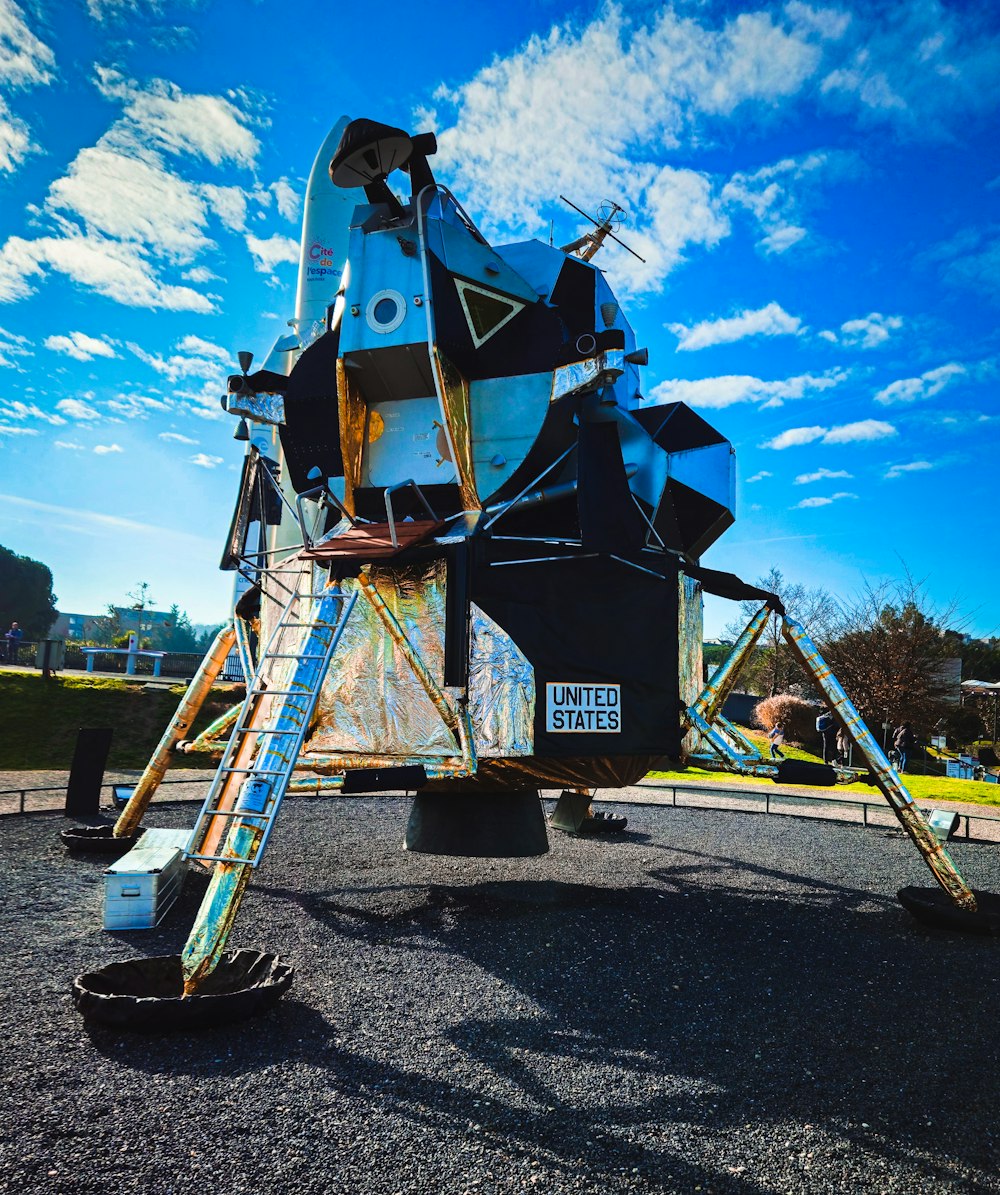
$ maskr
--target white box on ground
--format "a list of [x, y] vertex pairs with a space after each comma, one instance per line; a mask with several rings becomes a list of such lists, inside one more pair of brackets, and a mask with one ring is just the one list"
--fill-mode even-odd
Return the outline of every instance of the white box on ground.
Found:
[[147, 830], [134, 848], [104, 871], [104, 930], [118, 930], [154, 928], [179, 896], [187, 871], [187, 862], [184, 853], [190, 835], [188, 830]]

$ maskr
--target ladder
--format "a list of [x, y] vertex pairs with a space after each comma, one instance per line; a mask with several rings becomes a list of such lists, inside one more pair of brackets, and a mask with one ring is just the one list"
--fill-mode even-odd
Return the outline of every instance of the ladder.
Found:
[[[186, 858], [209, 864], [220, 862], [258, 867], [309, 727], [321, 686], [358, 596], [357, 591], [348, 594], [332, 584], [318, 593], [300, 591], [301, 579], [279, 616], [260, 661], [186, 848]], [[277, 678], [282, 687], [269, 687]]]

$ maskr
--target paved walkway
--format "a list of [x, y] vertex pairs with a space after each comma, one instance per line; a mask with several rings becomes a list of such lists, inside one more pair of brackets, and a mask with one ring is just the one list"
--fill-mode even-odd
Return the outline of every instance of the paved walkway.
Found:
[[[660, 805], [775, 814], [843, 821], [890, 828], [897, 825], [895, 816], [874, 788], [870, 795], [794, 786], [780, 786], [767, 782], [736, 785], [714, 780], [672, 784], [662, 780], [647, 779], [629, 788], [600, 790], [597, 803]], [[0, 814], [63, 809], [69, 774], [66, 770], [40, 771], [0, 771]], [[932, 806], [922, 801], [922, 808], [952, 809], [963, 818], [958, 836], [1000, 843], [1000, 808], [948, 801], [935, 801]], [[159, 801], [202, 801], [213, 773], [211, 769], [171, 768], [155, 799]], [[107, 771], [101, 803], [110, 809], [110, 784], [135, 783], [141, 774], [139, 770]], [[554, 799], [558, 791], [544, 794]], [[33, 793], [31, 789], [49, 789]]]

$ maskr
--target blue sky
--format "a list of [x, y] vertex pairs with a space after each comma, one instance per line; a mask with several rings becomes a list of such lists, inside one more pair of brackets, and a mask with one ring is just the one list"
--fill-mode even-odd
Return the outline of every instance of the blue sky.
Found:
[[[301, 198], [316, 149], [341, 113], [439, 133], [436, 172], [498, 243], [534, 235], [568, 242], [581, 230], [559, 194], [590, 210], [607, 197], [630, 209], [623, 235], [647, 264], [612, 249], [599, 257], [650, 355], [645, 394], [689, 402], [737, 446], [738, 520], [704, 560], [752, 579], [776, 565], [790, 579], [845, 595], [908, 569], [941, 607], [957, 599], [976, 634], [1000, 634], [996, 468], [1000, 443], [1000, 175], [998, 113], [1000, 17], [992, 4], [891, 3], [739, 5], [400, 4], [296, 6], [265, 0], [0, 0], [0, 543], [50, 564], [62, 610], [96, 612], [145, 579], [161, 608], [177, 601], [199, 623], [225, 617], [231, 579], [216, 571], [243, 454], [217, 401], [240, 348], [264, 354], [293, 312]], [[707, 630], [718, 634], [731, 612], [712, 605]]]

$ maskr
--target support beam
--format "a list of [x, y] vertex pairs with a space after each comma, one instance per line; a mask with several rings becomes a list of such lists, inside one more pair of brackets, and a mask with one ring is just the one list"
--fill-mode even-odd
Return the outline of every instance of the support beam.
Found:
[[902, 825], [917, 847], [940, 885], [958, 908], [975, 911], [977, 906], [975, 896], [930, 828], [923, 814], [863, 721], [860, 715], [822, 657], [818, 649], [800, 624], [782, 615], [782, 633], [809, 676], [813, 679], [824, 695], [847, 733], [860, 750], [870, 769], [874, 781]]
[[113, 833], [116, 838], [127, 837], [135, 833], [168, 767], [175, 744], [185, 737], [219, 674], [236, 639], [234, 625], [230, 623], [220, 629], [211, 647], [205, 656], [147, 765], [129, 801], [115, 825]]

